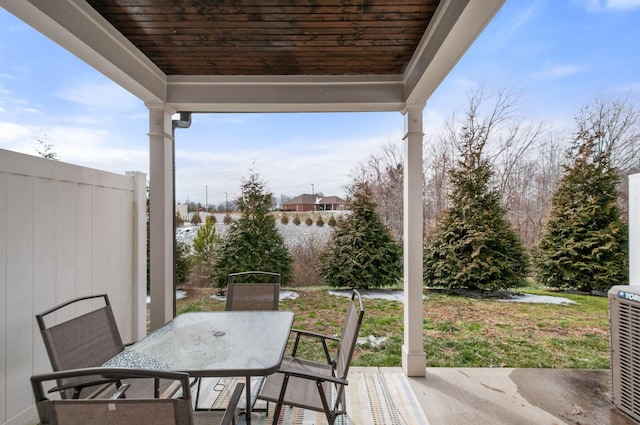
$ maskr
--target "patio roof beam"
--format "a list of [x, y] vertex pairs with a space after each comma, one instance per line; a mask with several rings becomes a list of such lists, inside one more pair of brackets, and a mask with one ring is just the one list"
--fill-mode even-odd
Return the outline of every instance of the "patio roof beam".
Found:
[[401, 111], [405, 104], [404, 94], [405, 90], [401, 75], [393, 76], [236, 76], [169, 76], [167, 84], [167, 102], [171, 104], [178, 110], [186, 110], [196, 112], [322, 112]]

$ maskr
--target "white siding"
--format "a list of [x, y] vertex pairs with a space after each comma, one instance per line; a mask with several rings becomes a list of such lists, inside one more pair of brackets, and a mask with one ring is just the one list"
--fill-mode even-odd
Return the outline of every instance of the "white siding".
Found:
[[[15, 425], [36, 422], [29, 379], [31, 375], [52, 370], [35, 319], [35, 314], [71, 298], [90, 294], [109, 293], [124, 342], [131, 342], [139, 333], [140, 316], [146, 314], [144, 303], [137, 302], [140, 285], [146, 286], [139, 269], [147, 264], [138, 246], [144, 246], [145, 241], [133, 241], [142, 234], [136, 231], [146, 218], [145, 211], [136, 204], [140, 202], [134, 188], [145, 187], [138, 181], [145, 178], [145, 174], [118, 175], [7, 151], [0, 149], [0, 424]], [[69, 318], [60, 315], [56, 320]]]

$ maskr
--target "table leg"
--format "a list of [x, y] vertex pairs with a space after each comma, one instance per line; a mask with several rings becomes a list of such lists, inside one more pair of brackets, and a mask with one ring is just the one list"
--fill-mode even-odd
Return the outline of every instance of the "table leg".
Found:
[[247, 425], [251, 425], [251, 407], [252, 409], [251, 402], [251, 377], [247, 375], [246, 380], [245, 388], [246, 392], [246, 402], [245, 415], [246, 423]]

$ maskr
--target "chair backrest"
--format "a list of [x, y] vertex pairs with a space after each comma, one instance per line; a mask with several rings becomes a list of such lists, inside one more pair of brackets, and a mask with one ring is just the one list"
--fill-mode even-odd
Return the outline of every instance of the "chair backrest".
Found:
[[281, 283], [281, 276], [279, 273], [262, 271], [248, 271], [242, 272], [232, 273], [228, 275], [228, 284], [233, 283]]
[[277, 310], [278, 311], [280, 283], [281, 278], [280, 274], [276, 273], [256, 271], [248, 271], [250, 272], [233, 273], [228, 276], [226, 311]]
[[[37, 320], [53, 371], [57, 371], [101, 366], [101, 365], [125, 349], [120, 336], [107, 294], [102, 294], [77, 298], [58, 305], [36, 316]], [[65, 313], [92, 305], [97, 300], [105, 305], [50, 327], [46, 326], [47, 318], [52, 317], [57, 313]], [[77, 378], [75, 383], [89, 382], [88, 379]]]
[[352, 296], [345, 320], [342, 334], [336, 355], [336, 366], [335, 368], [336, 376], [341, 378], [346, 379], [355, 348], [364, 314], [364, 309], [360, 293], [356, 290], [353, 290]]
[[[81, 425], [90, 424], [113, 425], [137, 425], [144, 423], [159, 425], [190, 425], [194, 424], [188, 374], [175, 372], [108, 368], [86, 368], [33, 376], [31, 380], [40, 422], [51, 425]], [[70, 399], [49, 399], [43, 387], [50, 381], [117, 379], [133, 380], [138, 378], [147, 379], [151, 378], [176, 382], [180, 385], [175, 397], [164, 398]], [[63, 386], [49, 390], [49, 393], [65, 390]]]

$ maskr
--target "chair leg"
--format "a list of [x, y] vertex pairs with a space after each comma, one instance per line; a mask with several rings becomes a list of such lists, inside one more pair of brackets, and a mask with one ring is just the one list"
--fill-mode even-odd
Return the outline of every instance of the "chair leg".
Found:
[[272, 422], [272, 425], [277, 425], [278, 420], [280, 415], [283, 404], [284, 398], [286, 392], [287, 384], [288, 386], [289, 375], [285, 374], [283, 381], [283, 383], [277, 404], [276, 405]]
[[321, 401], [322, 403], [325, 415], [327, 418], [329, 425], [333, 425], [334, 421], [335, 421], [335, 417], [334, 413], [330, 410], [328, 402], [321, 381], [317, 381], [316, 383]]

